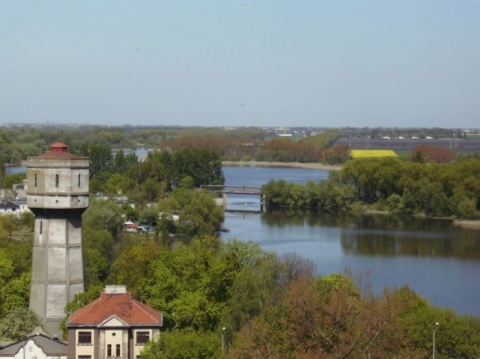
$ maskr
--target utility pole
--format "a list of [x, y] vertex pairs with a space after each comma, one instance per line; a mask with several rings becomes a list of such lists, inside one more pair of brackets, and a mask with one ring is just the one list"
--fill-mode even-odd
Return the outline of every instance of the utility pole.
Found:
[[436, 322], [434, 327], [432, 336], [433, 344], [433, 359], [437, 358], [436, 357], [436, 340], [435, 333], [436, 335], [436, 330], [439, 324], [440, 323]]

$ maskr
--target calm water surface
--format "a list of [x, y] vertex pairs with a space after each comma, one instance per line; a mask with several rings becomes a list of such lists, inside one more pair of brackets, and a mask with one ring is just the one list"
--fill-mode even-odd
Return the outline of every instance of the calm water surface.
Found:
[[[224, 225], [230, 229], [230, 233], [221, 234], [223, 238], [234, 238], [256, 242], [263, 248], [280, 254], [294, 252], [314, 261], [320, 274], [343, 272], [347, 267], [356, 273], [369, 273], [373, 288], [378, 294], [384, 286], [395, 287], [408, 285], [434, 305], [454, 309], [457, 313], [480, 315], [480, 288], [477, 277], [480, 272], [480, 231], [459, 228], [452, 225], [450, 221], [387, 216], [334, 216], [294, 211], [277, 211], [260, 214], [239, 214], [227, 213]], [[223, 167], [227, 185], [260, 186], [272, 179], [283, 179], [303, 184], [308, 180], [319, 181], [328, 177], [328, 171], [320, 170], [252, 167]], [[260, 205], [257, 197], [229, 196], [227, 200], [227, 209], [256, 209]]]

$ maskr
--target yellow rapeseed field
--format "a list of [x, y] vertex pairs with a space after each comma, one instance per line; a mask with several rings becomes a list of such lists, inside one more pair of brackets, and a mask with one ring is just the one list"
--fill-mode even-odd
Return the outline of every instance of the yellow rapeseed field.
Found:
[[392, 150], [351, 150], [351, 156], [354, 158], [370, 158], [389, 157], [398, 157], [398, 155]]

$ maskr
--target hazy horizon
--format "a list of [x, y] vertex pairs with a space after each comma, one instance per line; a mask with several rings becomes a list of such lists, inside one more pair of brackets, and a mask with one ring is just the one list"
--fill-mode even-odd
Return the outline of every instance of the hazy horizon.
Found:
[[122, 0], [60, 0], [39, 2], [19, 0], [4, 3], [0, 15], [0, 33], [2, 48], [0, 52], [1, 96], [0, 123], [40, 123], [100, 125], [238, 127], [324, 127], [479, 128], [480, 100], [480, 2], [471, 0], [317, 1], [310, 0], [220, 1], [181, 1], [146, 0], [137, 2]]

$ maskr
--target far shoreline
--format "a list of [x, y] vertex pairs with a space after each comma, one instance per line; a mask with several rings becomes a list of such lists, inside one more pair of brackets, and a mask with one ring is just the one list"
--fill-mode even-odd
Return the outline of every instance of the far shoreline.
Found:
[[328, 165], [320, 163], [311, 163], [289, 162], [276, 162], [254, 161], [222, 161], [222, 166], [228, 167], [232, 167], [236, 166], [241, 167], [275, 167], [294, 168], [327, 170], [331, 170], [338, 171], [342, 169], [342, 165]]

